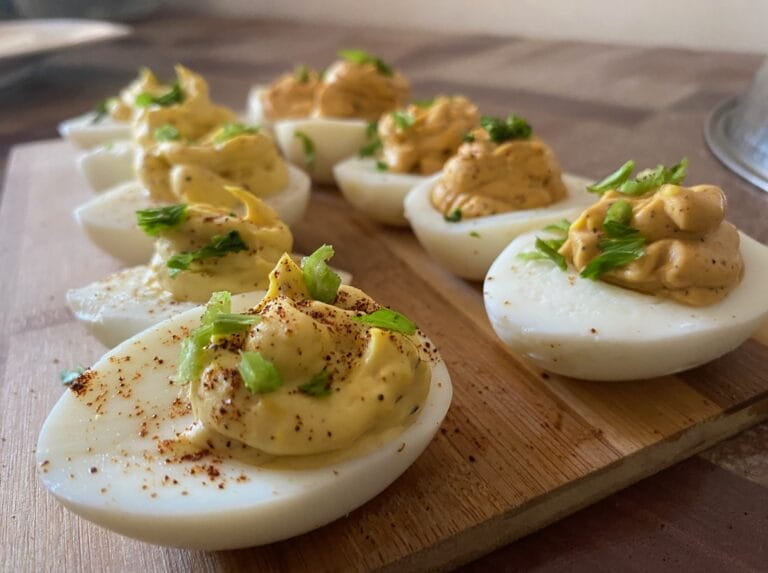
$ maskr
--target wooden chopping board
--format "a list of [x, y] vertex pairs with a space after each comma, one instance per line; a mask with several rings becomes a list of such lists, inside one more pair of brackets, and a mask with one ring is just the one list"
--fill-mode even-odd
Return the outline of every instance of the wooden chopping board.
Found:
[[454, 402], [440, 433], [422, 457], [384, 493], [350, 515], [312, 533], [270, 546], [237, 551], [209, 553], [163, 548], [140, 543], [99, 528], [62, 509], [37, 481], [34, 450], [41, 423], [63, 390], [58, 380], [58, 370], [95, 361], [105, 350], [74, 321], [65, 306], [64, 291], [106, 276], [119, 264], [90, 244], [71, 217], [71, 210], [91, 195], [74, 164], [75, 151], [61, 141], [21, 145], [12, 152], [0, 215], [0, 365], [4, 373], [0, 391], [0, 546], [7, 571], [38, 570], [216, 570], [242, 568], [263, 571], [416, 570], [456, 566], [539, 528], [768, 417], [768, 325], [738, 350], [702, 368], [662, 379], [618, 384], [578, 382], [542, 372], [509, 354], [496, 340], [485, 317], [480, 286], [455, 278], [430, 261], [410, 232], [380, 227], [351, 210], [335, 190], [316, 190], [305, 221], [295, 231], [297, 251], [309, 252], [323, 242], [333, 243], [337, 252], [334, 264], [353, 273], [355, 283], [378, 300], [411, 316], [439, 346], [454, 381]]

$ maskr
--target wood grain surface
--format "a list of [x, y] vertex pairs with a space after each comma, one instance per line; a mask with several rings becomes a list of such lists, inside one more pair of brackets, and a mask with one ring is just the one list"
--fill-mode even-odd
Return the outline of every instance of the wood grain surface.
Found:
[[[20, 539], [11, 554], [19, 568], [30, 559], [47, 570], [63, 565], [68, 570], [81, 564], [79, 553], [51, 551], [54, 539], [73, 529], [85, 538], [91, 564], [109, 567], [117, 545], [125, 564], [143, 562], [149, 571], [158, 568], [157, 554], [172, 555], [187, 568], [224, 561], [265, 571], [310, 568], [317, 571], [442, 568], [462, 563], [572, 512], [768, 416], [768, 375], [759, 367], [768, 357], [768, 348], [753, 340], [712, 364], [678, 376], [633, 383], [613, 384], [578, 382], [542, 372], [506, 353], [489, 329], [477, 286], [454, 278], [429, 259], [409, 232], [377, 226], [353, 211], [334, 190], [315, 190], [307, 219], [296, 228], [297, 250], [309, 252], [324, 241], [336, 245], [336, 263], [354, 274], [356, 284], [382, 302], [406, 312], [434, 339], [452, 371], [455, 401], [439, 436], [411, 469], [387, 491], [346, 518], [296, 539], [252, 550], [207, 554], [156, 548], [99, 529], [62, 510], [37, 483], [31, 454], [38, 428], [63, 388], [55, 381], [57, 368], [93, 361], [103, 350], [70, 317], [61, 300], [66, 289], [97, 279], [116, 268], [115, 262], [88, 243], [68, 214], [90, 194], [75, 167], [75, 152], [64, 142], [56, 141], [22, 146], [12, 153], [0, 223], [4, 253], [6, 317], [6, 382], [0, 390], [0, 414], [6, 426], [4, 447], [13, 459], [2, 497], [2, 513], [31, 517], [3, 526], [3, 548]], [[36, 523], [34, 537], [25, 529]]]
[[[297, 248], [306, 250], [327, 239], [340, 245], [338, 259], [372, 295], [411, 314], [440, 345], [456, 381], [456, 399], [443, 431], [418, 463], [381, 496], [340, 522], [294, 541], [260, 549], [210, 554], [155, 548], [112, 535], [66, 513], [36, 484], [33, 449], [42, 419], [59, 394], [58, 369], [95, 360], [103, 350], [74, 324], [63, 304], [63, 292], [117, 268], [117, 264], [87, 244], [69, 217], [70, 208], [87, 196], [64, 147], [50, 144], [15, 151], [0, 214], [0, 371], [4, 372], [0, 389], [0, 568], [8, 570], [177, 570], [385, 568], [398, 569], [456, 565], [591, 502], [766, 414], [765, 348], [754, 340], [728, 357], [683, 376], [654, 382], [610, 387], [547, 377], [512, 358], [494, 341], [483, 315], [478, 286], [453, 278], [426, 260], [408, 232], [384, 230], [349, 211], [331, 191], [316, 192], [310, 217], [297, 231]], [[210, 76], [215, 98], [240, 107], [247, 87], [301, 61], [323, 66], [338, 47], [363, 46], [380, 53], [411, 76], [419, 98], [434, 91], [461, 92], [475, 98], [487, 113], [519, 112], [530, 118], [570, 171], [598, 177], [630, 156], [645, 165], [690, 156], [692, 179], [724, 185], [729, 197], [731, 219], [755, 238], [768, 240], [766, 196], [723, 169], [705, 150], [700, 134], [703, 119], [713, 104], [745, 88], [760, 57], [476, 36], [454, 37], [432, 32], [410, 32], [169, 16], [140, 24], [136, 37], [53, 60], [30, 84], [0, 96], [0, 154], [15, 142], [53, 135], [56, 122], [83, 110], [130, 79], [138, 65], [148, 64], [165, 72], [178, 60]], [[760, 570], [767, 548], [743, 541], [760, 538], [768, 513], [763, 490], [701, 460], [688, 462], [477, 563], [471, 570], [510, 569], [638, 570], [638, 563], [652, 563], [655, 570], [672, 570], [693, 562], [716, 569]], [[758, 452], [747, 460], [739, 454], [766, 436], [758, 430], [752, 443], [739, 439], [707, 454], [707, 458], [759, 483], [767, 477]], [[650, 513], [668, 527], [653, 537], [667, 542], [656, 554], [641, 551], [646, 528], [631, 525]], [[687, 560], [674, 551], [682, 546], [699, 560]]]

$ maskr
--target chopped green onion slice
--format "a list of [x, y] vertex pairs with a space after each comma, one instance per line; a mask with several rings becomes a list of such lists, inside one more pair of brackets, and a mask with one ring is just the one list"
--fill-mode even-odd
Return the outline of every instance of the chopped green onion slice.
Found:
[[678, 184], [683, 182], [687, 174], [688, 160], [684, 157], [680, 162], [670, 168], [660, 165], [653, 169], [644, 170], [633, 180], [627, 180], [615, 189], [624, 194], [632, 196], [639, 196], [658, 188], [666, 184]]
[[635, 167], [635, 163], [633, 160], [629, 160], [614, 172], [607, 176], [599, 182], [587, 187], [587, 191], [600, 194], [612, 189], [615, 189], [629, 179]]
[[470, 131], [465, 133], [462, 137], [462, 141], [465, 142], [474, 142], [476, 139], [475, 135]]
[[242, 332], [248, 329], [253, 325], [257, 324], [262, 319], [259, 315], [224, 313], [220, 313], [212, 320], [212, 336], [224, 336]]
[[353, 318], [354, 321], [373, 327], [389, 330], [407, 335], [411, 335], [415, 333], [417, 329], [417, 325], [405, 316], [397, 312], [390, 309], [382, 308], [370, 314]]
[[218, 291], [211, 294], [208, 302], [207, 302], [205, 311], [201, 319], [202, 325], [208, 325], [212, 324], [216, 317], [222, 314], [231, 313], [231, 293], [227, 291]]
[[176, 204], [167, 206], [152, 208], [136, 211], [137, 224], [147, 235], [156, 236], [162, 231], [172, 228], [184, 222], [188, 217], [187, 204]]
[[389, 167], [387, 163], [386, 162], [381, 160], [377, 160], [376, 163], [376, 169], [379, 171], [384, 172], [388, 171]]
[[506, 119], [484, 116], [480, 120], [481, 125], [487, 132], [491, 140], [496, 143], [501, 143], [512, 140], [519, 139], [528, 139], [532, 134], [532, 128], [528, 122], [523, 118], [514, 114], [509, 114]]
[[410, 127], [414, 124], [415, 120], [414, 116], [408, 112], [404, 111], [396, 111], [391, 113], [391, 116], [395, 124], [398, 129], [404, 130]]
[[113, 103], [118, 98], [112, 97], [108, 97], [97, 104], [94, 109], [95, 114], [90, 123], [92, 124], [97, 124], [101, 122], [107, 115], [109, 113], [109, 109]]
[[310, 170], [314, 168], [315, 162], [315, 145], [312, 139], [305, 133], [298, 130], [294, 132], [294, 137], [300, 140], [303, 147], [304, 159], [305, 164]]
[[184, 95], [180, 85], [178, 82], [174, 82], [169, 90], [159, 96], [155, 96], [148, 92], [143, 92], [137, 95], [134, 102], [137, 107], [147, 107], [154, 104], [159, 106], [166, 107], [183, 102], [184, 98]]
[[645, 239], [641, 236], [632, 236], [624, 238], [604, 239], [600, 241], [599, 246], [602, 252], [591, 260], [580, 273], [582, 277], [593, 280], [597, 280], [605, 273], [614, 269], [622, 267], [638, 259], [644, 255], [644, 249]]
[[304, 279], [311, 296], [315, 299], [328, 304], [332, 304], [336, 299], [341, 280], [340, 276], [336, 273], [327, 265], [327, 261], [331, 259], [335, 253], [332, 246], [324, 244], [310, 255], [303, 258], [301, 263]]
[[245, 386], [251, 393], [258, 394], [271, 392], [277, 390], [283, 383], [281, 376], [274, 363], [264, 358], [259, 352], [249, 351], [240, 351], [241, 359], [238, 370], [242, 377]]
[[461, 209], [457, 208], [447, 214], [444, 214], [443, 218], [447, 222], [460, 222], [462, 219], [462, 213]]
[[248, 126], [242, 123], [226, 123], [217, 132], [213, 139], [214, 144], [219, 144], [227, 141], [241, 135], [250, 135], [257, 134], [259, 130], [259, 126]]
[[309, 74], [310, 70], [307, 66], [302, 64], [303, 65], [297, 65], [294, 69], [294, 76], [296, 80], [300, 83], [307, 83], [309, 80]]
[[180, 133], [178, 129], [174, 126], [170, 124], [166, 124], [159, 127], [155, 130], [153, 135], [155, 140], [160, 142], [175, 141], [180, 139]]
[[543, 230], [546, 231], [563, 235], [567, 235], [570, 228], [571, 223], [566, 219], [562, 219], [555, 223], [550, 224], [544, 227]]
[[565, 257], [558, 252], [564, 243], [566, 239], [542, 239], [537, 237], [535, 244], [537, 250], [563, 270], [567, 270], [567, 263]]
[[211, 325], [204, 325], [195, 330], [186, 338], [181, 343], [179, 363], [176, 380], [185, 383], [191, 382], [199, 377], [205, 366], [209, 357], [208, 347], [212, 333], [212, 329]]
[[63, 370], [59, 372], [59, 376], [60, 380], [63, 385], [68, 386], [72, 384], [76, 380], [85, 372], [86, 368], [82, 366], [75, 367], [77, 368], [66, 370], [68, 369]]
[[392, 68], [379, 58], [363, 50], [351, 49], [341, 50], [338, 52], [338, 56], [348, 61], [359, 64], [373, 64], [379, 73], [386, 76], [392, 76], [393, 72]]
[[331, 387], [330, 376], [327, 371], [323, 370], [316, 374], [307, 382], [298, 387], [299, 391], [313, 397], [324, 397], [330, 395], [332, 391]]
[[478, 232], [473, 230], [469, 232], [469, 236], [475, 238], [480, 238], [481, 236]]
[[378, 122], [371, 122], [367, 124], [366, 133], [366, 144], [359, 149], [359, 157], [367, 157], [374, 156], [382, 146], [382, 143], [378, 135]]
[[428, 98], [419, 100], [415, 100], [411, 103], [416, 106], [420, 108], [428, 108], [432, 106], [434, 103], [435, 99], [434, 97], [432, 98]]
[[181, 271], [188, 269], [191, 263], [195, 261], [220, 257], [224, 256], [231, 253], [247, 250], [248, 247], [238, 232], [232, 229], [229, 233], [212, 237], [208, 244], [194, 251], [186, 253], [178, 253], [169, 258], [166, 264], [170, 271], [169, 273], [172, 278]]

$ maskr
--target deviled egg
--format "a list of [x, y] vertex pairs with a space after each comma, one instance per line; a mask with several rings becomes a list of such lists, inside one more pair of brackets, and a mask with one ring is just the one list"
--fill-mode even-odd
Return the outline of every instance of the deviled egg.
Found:
[[[154, 243], [154, 254], [149, 264], [124, 269], [103, 280], [67, 292], [67, 304], [74, 314], [100, 342], [110, 347], [163, 320], [208, 300], [213, 292], [223, 289], [234, 294], [265, 290], [268, 283], [268, 274], [283, 253], [291, 250], [293, 239], [290, 230], [278, 217], [277, 213], [259, 198], [241, 189], [229, 187], [225, 190], [240, 204], [236, 209], [242, 216], [230, 210], [203, 204], [175, 204], [137, 212], [137, 224]], [[343, 284], [349, 284], [351, 276], [344, 271], [334, 270], [342, 279]], [[301, 255], [293, 255], [300, 261]]]
[[177, 203], [204, 203], [229, 209], [237, 208], [238, 202], [224, 188], [235, 185], [265, 200], [288, 225], [293, 225], [303, 216], [309, 200], [310, 180], [301, 170], [289, 165], [281, 158], [271, 137], [257, 128], [233, 123], [224, 125], [196, 143], [184, 143], [171, 128], [156, 145], [138, 151], [136, 165], [139, 181], [126, 183], [98, 195], [76, 209], [75, 216], [93, 242], [110, 254], [130, 264], [144, 264], [152, 255], [153, 241], [136, 225], [135, 211]]
[[135, 179], [134, 165], [140, 149], [154, 146], [157, 142], [174, 140], [190, 142], [199, 140], [224, 125], [235, 125], [235, 113], [210, 101], [208, 86], [204, 78], [182, 66], [176, 66], [177, 80], [171, 87], [159, 85], [154, 75], [148, 70], [142, 71], [138, 80], [123, 92], [120, 98], [114, 98], [110, 108], [112, 115], [127, 123], [130, 130], [127, 137], [114, 141], [110, 140], [92, 148], [78, 158], [78, 166], [92, 188], [98, 192]]
[[[175, 124], [185, 138], [196, 139], [221, 124], [235, 120], [234, 113], [225, 108], [215, 105], [210, 101], [207, 84], [203, 78], [179, 64], [176, 68], [177, 80], [171, 84], [162, 84], [152, 71], [146, 68], [141, 69], [137, 79], [120, 92], [119, 96], [108, 98], [99, 104], [94, 111], [63, 122], [59, 127], [60, 135], [77, 146], [86, 149], [121, 140], [130, 140], [132, 135], [141, 141], [150, 141], [156, 128], [169, 123]], [[142, 117], [145, 131], [133, 134], [132, 125], [137, 117]]]
[[479, 126], [480, 115], [476, 106], [466, 98], [459, 96], [453, 97], [442, 96], [429, 100], [413, 103], [404, 109], [383, 115], [379, 121], [369, 126], [369, 140], [356, 155], [339, 163], [333, 168], [337, 184], [348, 201], [371, 218], [386, 224], [408, 226], [403, 209], [403, 202], [409, 191], [443, 168], [446, 161], [455, 154], [467, 134]]
[[205, 308], [195, 308], [165, 321], [121, 344], [74, 380], [49, 415], [41, 431], [36, 450], [40, 478], [53, 495], [70, 510], [108, 529], [151, 543], [201, 550], [220, 550], [270, 543], [312, 530], [345, 515], [385, 489], [417, 459], [436, 433], [449, 407], [452, 392], [449, 374], [433, 344], [403, 315], [380, 306], [360, 290], [339, 285], [339, 279], [324, 264], [321, 256], [299, 267], [285, 254], [271, 273], [268, 293], [258, 302], [252, 293], [231, 297], [217, 292]]
[[482, 127], [471, 132], [454, 157], [448, 160], [442, 173], [431, 178], [414, 188], [407, 196], [404, 204], [405, 214], [419, 241], [430, 255], [453, 273], [467, 279], [482, 280], [493, 261], [512, 239], [521, 233], [576, 216], [593, 198], [586, 190], [585, 179], [562, 174], [560, 166], [552, 150], [541, 140], [533, 136], [531, 127], [523, 118], [511, 114], [505, 119], [482, 117]]
[[283, 155], [292, 163], [305, 169], [315, 182], [333, 183], [333, 166], [340, 161], [356, 154], [365, 143], [368, 123], [376, 121], [383, 114], [401, 108], [408, 100], [409, 86], [405, 78], [377, 57], [359, 50], [343, 50], [338, 53], [341, 59], [321, 73], [300, 65], [294, 72], [282, 75], [267, 87], [258, 86], [252, 89], [249, 99], [249, 116], [252, 121], [272, 127]]
[[603, 196], [558, 233], [529, 233], [516, 238], [494, 262], [484, 282], [484, 300], [489, 319], [498, 336], [511, 349], [545, 369], [571, 377], [595, 380], [624, 380], [657, 377], [689, 369], [719, 357], [743, 343], [768, 316], [768, 248], [741, 233], [725, 220], [726, 198], [721, 188], [711, 185], [682, 186], [687, 165], [685, 161], [671, 168], [658, 167], [630, 180], [631, 162], [592, 189]]

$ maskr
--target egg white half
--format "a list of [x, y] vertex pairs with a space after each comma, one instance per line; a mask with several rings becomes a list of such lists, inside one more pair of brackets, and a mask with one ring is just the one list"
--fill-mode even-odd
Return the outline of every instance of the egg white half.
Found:
[[77, 160], [78, 168], [94, 191], [100, 192], [135, 179], [134, 161], [138, 148], [132, 141], [118, 141], [92, 148], [79, 156]]
[[117, 122], [109, 116], [104, 116], [98, 123], [94, 123], [96, 112], [87, 113], [61, 122], [58, 127], [60, 136], [79, 148], [89, 149], [115, 141], [130, 139], [132, 134], [130, 122]]
[[355, 156], [347, 159], [334, 166], [334, 175], [336, 182], [345, 198], [356, 208], [374, 220], [387, 224], [399, 226], [408, 226], [408, 221], [405, 216], [403, 203], [410, 190], [434, 176], [393, 173], [378, 170], [374, 158], [362, 158]]
[[666, 299], [646, 295], [606, 283], [582, 278], [571, 267], [566, 273], [549, 261], [523, 261], [517, 254], [533, 251], [536, 237], [546, 235], [541, 233], [529, 233], [516, 238], [491, 266], [484, 284], [484, 298], [487, 314], [496, 333], [507, 347], [547, 370], [575, 378], [609, 381], [653, 378], [689, 369], [710, 361], [736, 348], [755, 332], [768, 315], [768, 248], [741, 233], [741, 249], [745, 267], [744, 279], [722, 302], [706, 307], [692, 307]]
[[[136, 265], [147, 262], [153, 253], [154, 240], [143, 232], [136, 224], [136, 210], [160, 206], [137, 181], [131, 181], [101, 193], [75, 209], [75, 218], [92, 241], [104, 251], [128, 264]], [[296, 224], [303, 216], [308, 204], [310, 195], [310, 180], [301, 170], [288, 165], [289, 180], [285, 189], [263, 200], [276, 210], [281, 219], [290, 226]]]
[[248, 93], [246, 109], [246, 118], [249, 123], [259, 125], [273, 133], [273, 122], [265, 115], [262, 97], [266, 89], [263, 85], [256, 85], [251, 88]]
[[[161, 288], [157, 281], [146, 281], [149, 269], [145, 264], [116, 272], [105, 279], [79, 288], [69, 290], [66, 294], [66, 302], [76, 319], [82, 323], [94, 337], [107, 347], [113, 347], [134, 335], [166, 319], [197, 306], [198, 303], [174, 300], [170, 292]], [[352, 275], [345, 271], [333, 268], [344, 284], [351, 284]], [[294, 259], [299, 263], [302, 255], [293, 255]]]
[[431, 191], [439, 178], [439, 174], [416, 186], [407, 196], [404, 203], [405, 215], [418, 239], [429, 255], [457, 276], [472, 280], [482, 280], [493, 261], [512, 239], [523, 233], [563, 219], [575, 220], [585, 207], [594, 203], [598, 197], [586, 191], [586, 187], [592, 181], [566, 173], [562, 176], [569, 195], [565, 199], [547, 207], [523, 210], [484, 217], [468, 218], [458, 222], [447, 222], [440, 211], [434, 208], [430, 200]]
[[[70, 510], [97, 524], [127, 536], [157, 544], [201, 550], [223, 550], [270, 543], [304, 533], [342, 517], [383, 491], [414, 462], [434, 437], [450, 405], [452, 389], [449, 373], [441, 359], [436, 356], [429, 394], [418, 418], [407, 428], [370, 453], [315, 469], [273, 469], [249, 465], [233, 459], [224, 459], [213, 477], [199, 469], [207, 460], [166, 461], [166, 455], [158, 453], [155, 437], [171, 439], [194, 421], [184, 407], [170, 408], [176, 399], [185, 402], [187, 389], [168, 382], [176, 369], [180, 338], [199, 323], [202, 310], [199, 306], [163, 322], [121, 344], [96, 363], [91, 384], [98, 384], [98, 396], [87, 395], [90, 406], [72, 391], [66, 391], [43, 424], [36, 450], [40, 478], [53, 495]], [[240, 313], [258, 302], [255, 294], [233, 296], [233, 310]]]
[[[368, 122], [362, 119], [326, 118], [303, 118], [301, 119], [277, 120], [273, 124], [276, 140], [281, 151], [288, 161], [305, 170], [313, 181], [320, 183], [334, 183], [333, 169], [334, 165], [351, 156], [356, 155], [365, 144]], [[296, 135], [297, 132], [302, 132], [308, 136], [314, 145], [314, 166], [308, 166], [303, 143]]]

